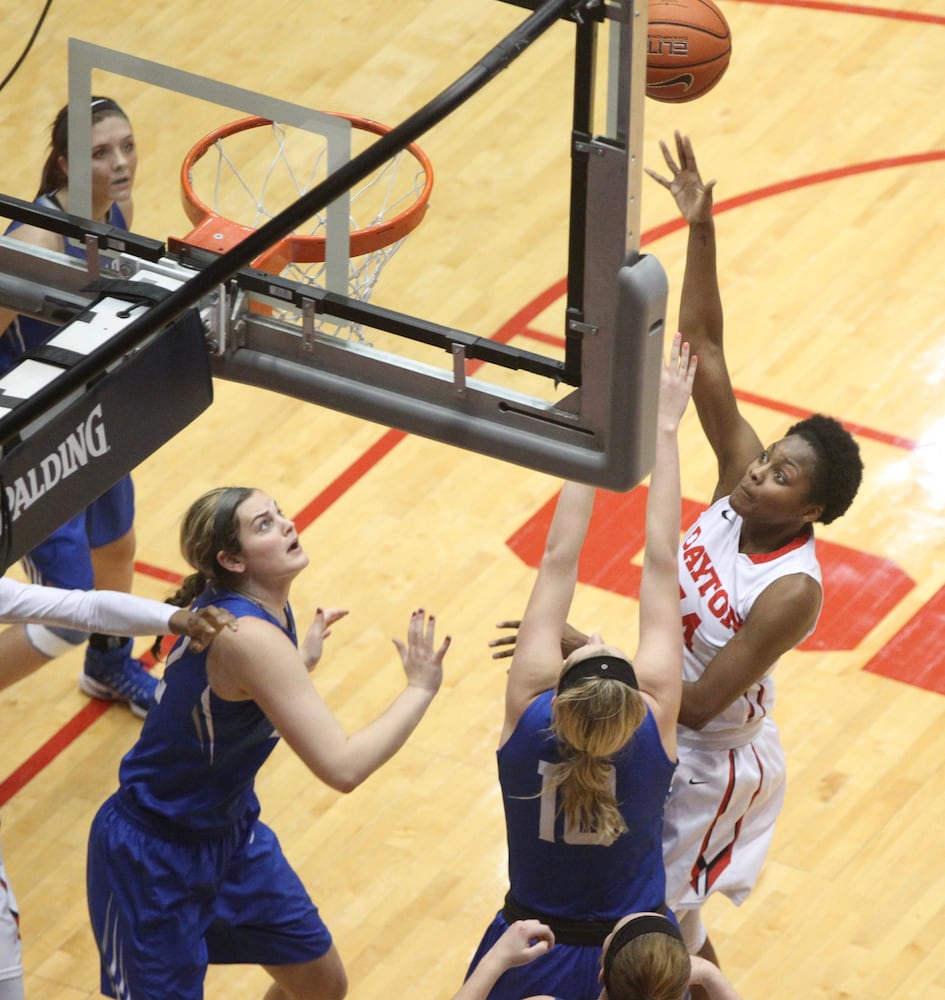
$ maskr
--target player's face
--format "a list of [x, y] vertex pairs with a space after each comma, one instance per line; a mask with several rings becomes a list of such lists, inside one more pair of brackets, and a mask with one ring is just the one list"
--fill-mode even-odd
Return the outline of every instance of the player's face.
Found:
[[814, 521], [822, 509], [822, 505], [812, 504], [810, 497], [816, 455], [810, 444], [798, 435], [791, 435], [766, 448], [748, 467], [740, 482], [731, 493], [730, 504], [733, 510], [747, 521], [759, 524], [772, 524]]
[[137, 165], [137, 151], [130, 123], [123, 117], [112, 114], [93, 125], [91, 135], [92, 157], [92, 191], [93, 207], [104, 212], [114, 202], [125, 202], [131, 197]]
[[300, 543], [299, 537], [292, 520], [284, 516], [275, 501], [265, 493], [255, 490], [236, 508], [240, 526], [241, 559], [248, 575], [269, 581], [293, 577], [307, 565], [309, 560]]

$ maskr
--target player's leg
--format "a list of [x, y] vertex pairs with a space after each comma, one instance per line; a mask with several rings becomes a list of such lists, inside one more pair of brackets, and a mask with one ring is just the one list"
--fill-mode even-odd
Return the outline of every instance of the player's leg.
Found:
[[201, 889], [212, 886], [219, 866], [218, 853], [213, 844], [168, 840], [140, 828], [119, 808], [117, 792], [100, 807], [90, 827], [86, 868], [87, 898], [91, 928], [100, 955], [100, 990], [107, 997], [188, 1000], [203, 1000], [207, 961], [203, 930], [211, 916], [208, 903]]
[[[29, 624], [12, 626], [0, 635], [0, 688], [8, 686], [59, 656], [89, 641], [85, 667], [80, 680], [80, 689], [92, 697], [127, 701], [136, 715], [143, 716], [152, 702], [157, 683], [131, 655], [131, 638], [88, 634], [79, 630]], [[95, 584], [87, 512], [82, 512], [63, 524], [24, 558], [23, 563], [30, 580], [34, 583], [69, 589], [90, 590]], [[121, 511], [130, 504], [127, 488], [118, 491], [118, 502], [108, 498], [104, 520], [124, 547], [127, 569], [123, 577], [129, 584], [133, 573], [133, 531], [131, 535], [131, 556], [127, 555], [127, 540], [121, 541], [130, 531], [129, 515]], [[107, 535], [109, 529], [99, 526], [100, 535]], [[117, 584], [120, 580], [113, 575], [110, 582]], [[122, 589], [116, 585], [107, 589]]]
[[276, 980], [266, 994], [267, 1000], [340, 1000], [347, 994], [347, 976], [329, 931], [303, 884], [285, 857], [274, 832], [258, 820], [243, 838], [241, 846], [231, 859], [214, 907], [217, 918], [205, 936], [210, 964], [259, 964]]
[[[65, 523], [24, 558], [23, 565], [30, 582], [73, 589], [90, 589], [93, 585], [93, 576], [85, 530], [84, 514], [80, 514]], [[4, 688], [28, 675], [55, 658], [83, 644], [88, 636], [83, 631], [30, 624], [12, 626], [0, 634], [0, 688]]]
[[131, 592], [134, 579], [134, 561], [136, 549], [136, 539], [134, 526], [128, 532], [111, 542], [91, 548], [91, 555], [95, 585], [95, 589]]
[[0, 634], [0, 691], [27, 676], [50, 661], [52, 657], [38, 650], [28, 637], [26, 625], [13, 625]]
[[[136, 541], [133, 523], [134, 515], [134, 492], [130, 477], [126, 476], [89, 506], [85, 514], [85, 524], [95, 588], [130, 592], [133, 584]], [[157, 681], [132, 654], [133, 642], [131, 638], [92, 634], [89, 639], [85, 661], [79, 684], [84, 693], [100, 699], [126, 701], [134, 713], [143, 717], [152, 703]]]
[[347, 994], [347, 977], [337, 949], [332, 945], [327, 953], [318, 958], [301, 964], [264, 967], [275, 981], [265, 995], [265, 1000], [342, 1000]]

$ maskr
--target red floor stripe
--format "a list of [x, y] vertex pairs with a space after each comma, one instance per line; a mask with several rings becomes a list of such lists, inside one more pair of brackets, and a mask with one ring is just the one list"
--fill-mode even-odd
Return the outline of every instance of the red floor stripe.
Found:
[[[821, 183], [875, 170], [905, 166], [945, 159], [945, 152], [937, 151], [881, 160], [824, 171], [760, 188], [716, 204], [716, 212], [722, 212], [815, 183]], [[0, 806], [4, 803], [80, 735], [109, 707], [109, 703], [91, 702], [4, 781], [0, 785]], [[303, 531], [407, 436], [403, 431], [389, 430], [354, 463], [295, 517], [299, 531]], [[567, 292], [567, 281], [565, 277], [551, 286], [511, 317], [493, 336], [494, 341], [506, 343], [526, 330], [534, 319]], [[685, 221], [677, 219], [650, 230], [642, 236], [641, 246], [683, 228]], [[179, 582], [179, 575], [147, 564], [135, 564], [140, 572], [171, 583]], [[813, 7], [855, 13], [872, 12], [872, 9], [802, 2], [791, 3], [778, 0], [786, 5]], [[945, 23], [945, 19], [917, 16], [905, 18]], [[895, 12], [877, 11], [881, 16], [892, 16]], [[471, 370], [479, 369], [481, 361], [470, 365]], [[867, 432], [863, 431], [877, 437], [880, 432]], [[890, 441], [901, 440], [886, 436]]]
[[940, 694], [945, 694], [945, 671], [942, 666], [942, 651], [945, 640], [945, 587], [938, 591], [888, 643], [863, 667], [867, 671], [922, 688]]
[[161, 567], [157, 567], [149, 564], [135, 561], [135, 572], [147, 576], [158, 579], [176, 586], [180, 583], [182, 578], [180, 573], [168, 570]]
[[31, 780], [64, 751], [111, 707], [112, 703], [101, 701], [89, 701], [84, 707], [0, 784], [0, 808], [4, 805]]
[[[911, 439], [889, 433], [862, 425], [848, 422], [843, 422], [848, 430], [856, 436], [867, 438], [908, 451], [914, 450], [917, 446], [916, 442]], [[811, 415], [813, 411], [743, 390], [735, 389], [735, 395], [739, 400], [803, 419]]]
[[389, 430], [368, 449], [324, 490], [295, 516], [294, 520], [298, 531], [301, 532], [350, 489], [401, 441], [407, 436], [405, 432], [396, 430]]
[[870, 16], [888, 19], [945, 25], [945, 16], [904, 10], [891, 10], [883, 8], [845, 3], [831, 2], [827, 0], [739, 0], [744, 3], [754, 3], [774, 7], [780, 6], [816, 10], [834, 13]]

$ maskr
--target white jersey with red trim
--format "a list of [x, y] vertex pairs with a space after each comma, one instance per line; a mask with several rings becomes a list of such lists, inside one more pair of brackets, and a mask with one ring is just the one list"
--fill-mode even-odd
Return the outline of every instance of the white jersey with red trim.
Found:
[[[738, 905], [745, 900], [758, 879], [784, 799], [786, 774], [784, 756], [775, 724], [768, 714], [774, 703], [773, 671], [776, 663], [760, 679], [700, 731], [678, 726], [678, 766], [665, 810], [663, 848], [668, 904], [676, 913], [701, 907], [710, 893], [721, 892]], [[742, 522], [725, 497], [706, 510], [684, 537], [679, 554], [679, 578], [684, 637], [684, 680], [696, 682], [712, 660], [742, 626], [759, 594], [776, 579], [801, 572], [822, 583], [812, 531], [807, 531], [781, 549], [769, 554], [748, 555], [738, 552]]]
[[[739, 552], [742, 518], [733, 511], [726, 496], [703, 512], [685, 536], [679, 550], [679, 578], [684, 641], [683, 677], [685, 681], [696, 682], [716, 654], [731, 640], [745, 620], [756, 598], [775, 580], [787, 575], [806, 574], [822, 584], [821, 570], [816, 555], [812, 529], [803, 533], [782, 548], [770, 553], [748, 555]], [[773, 671], [776, 663], [742, 695], [698, 732], [683, 728], [681, 733], [690, 744], [719, 748], [743, 745], [749, 741], [774, 703]]]

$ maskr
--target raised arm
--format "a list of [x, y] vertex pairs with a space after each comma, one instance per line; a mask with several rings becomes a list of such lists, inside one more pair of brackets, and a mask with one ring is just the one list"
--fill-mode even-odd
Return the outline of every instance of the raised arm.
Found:
[[634, 663], [641, 691], [648, 696], [667, 752], [675, 755], [676, 726], [682, 687], [682, 645], [677, 558], [681, 515], [681, 494], [678, 443], [678, 427], [691, 395], [697, 364], [696, 357], [690, 357], [689, 347], [677, 333], [673, 340], [669, 361], [662, 369], [657, 426], [656, 458], [650, 480], [646, 511], [646, 537], [640, 594], [640, 640]]
[[792, 574], [775, 580], [756, 599], [742, 626], [709, 662], [697, 681], [684, 681], [679, 718], [681, 724], [693, 729], [701, 729], [765, 675], [782, 654], [793, 648], [804, 639], [816, 622], [822, 599], [822, 588], [813, 578], [804, 574]]
[[680, 304], [679, 327], [699, 361], [699, 373], [693, 389], [693, 397], [702, 426], [718, 461], [718, 482], [713, 499], [727, 495], [739, 481], [750, 461], [762, 451], [762, 442], [738, 409], [724, 353], [723, 334], [723, 313], [717, 273], [717, 254], [713, 204], [714, 179], [703, 183], [689, 137], [675, 132], [677, 163], [665, 142], [659, 144], [671, 176], [667, 178], [647, 168], [646, 172], [672, 194], [689, 228], [686, 261]]
[[[405, 670], [407, 685], [377, 718], [349, 736], [311, 683], [308, 664], [287, 636], [269, 622], [253, 617], [239, 618], [239, 634], [222, 633], [211, 648], [207, 668], [215, 692], [231, 699], [250, 698], [258, 704], [289, 745], [312, 772], [332, 788], [346, 793], [354, 789], [397, 752], [420, 722], [441, 684], [443, 660], [450, 643], [449, 636], [436, 648], [434, 644], [434, 618], [418, 610], [411, 615], [406, 642], [394, 640]], [[320, 644], [307, 637], [302, 649], [320, 649]], [[325, 628], [325, 616], [318, 615], [313, 628]]]
[[562, 668], [561, 637], [573, 597], [577, 579], [578, 563], [594, 504], [595, 491], [592, 487], [567, 481], [559, 495], [539, 569], [519, 629], [506, 687], [505, 714], [500, 744], [504, 744], [528, 705], [537, 695], [556, 686]]

